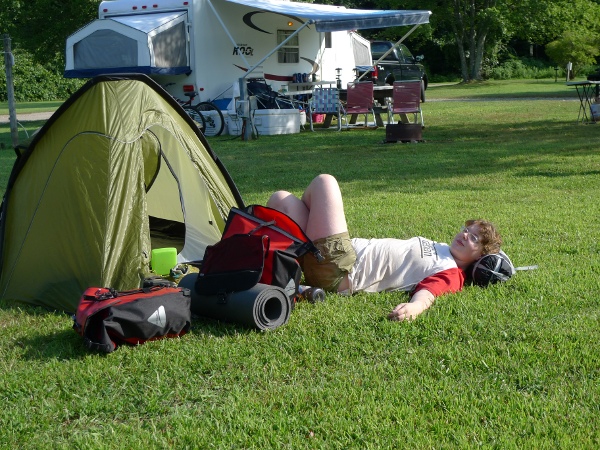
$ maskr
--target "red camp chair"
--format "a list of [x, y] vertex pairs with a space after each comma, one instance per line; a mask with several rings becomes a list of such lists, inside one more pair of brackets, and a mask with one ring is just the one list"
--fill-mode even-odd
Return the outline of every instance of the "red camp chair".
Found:
[[417, 123], [418, 115], [420, 115], [420, 122], [422, 127], [424, 127], [424, 121], [421, 106], [421, 82], [417, 80], [418, 81], [397, 81], [393, 83], [393, 92], [392, 103], [388, 103], [388, 121], [393, 124], [393, 114], [399, 114], [403, 122], [408, 121], [407, 114], [414, 114], [413, 123]]
[[[374, 85], [372, 81], [364, 82], [348, 83], [347, 90], [347, 102], [345, 110], [346, 122], [348, 124], [355, 124], [357, 116], [360, 114], [365, 114], [365, 126], [368, 126], [368, 115], [372, 114], [375, 121], [374, 104]], [[346, 120], [349, 114], [351, 117], [350, 121]]]

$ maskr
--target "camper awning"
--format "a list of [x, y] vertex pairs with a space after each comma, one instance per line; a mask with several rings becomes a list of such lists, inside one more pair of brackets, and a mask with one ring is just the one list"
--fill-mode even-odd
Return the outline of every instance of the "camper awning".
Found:
[[420, 10], [372, 10], [350, 9], [337, 6], [305, 3], [262, 0], [226, 0], [230, 2], [263, 10], [307, 19], [314, 24], [317, 31], [324, 32], [390, 27], [395, 26], [415, 25], [429, 23], [430, 11]]
[[88, 77], [103, 74], [122, 72], [152, 74], [181, 74], [190, 72], [189, 55], [187, 32], [187, 13], [183, 11], [140, 15], [122, 16], [96, 20], [72, 35], [67, 39], [66, 66], [65, 77]]

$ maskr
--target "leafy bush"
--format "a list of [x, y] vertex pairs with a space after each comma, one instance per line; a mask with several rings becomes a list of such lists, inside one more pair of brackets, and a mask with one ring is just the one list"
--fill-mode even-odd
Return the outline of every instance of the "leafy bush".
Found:
[[524, 57], [522, 58], [512, 58], [505, 61], [494, 66], [484, 66], [482, 73], [484, 78], [489, 79], [501, 80], [516, 79], [538, 79], [551, 78], [555, 77], [556, 73], [553, 66], [546, 62], [535, 58]]
[[578, 74], [587, 66], [593, 65], [600, 54], [600, 37], [593, 31], [577, 29], [566, 32], [559, 39], [549, 43], [546, 46], [546, 53], [553, 60], [564, 66], [570, 61], [573, 65], [573, 73]]
[[461, 78], [459, 74], [434, 74], [429, 76], [429, 82], [432, 83], [449, 83], [460, 82]]
[[[65, 79], [62, 74], [62, 65], [59, 58], [49, 61], [47, 65], [42, 65], [35, 62], [30, 54], [21, 50], [13, 50], [14, 64], [12, 68], [14, 87], [15, 102], [65, 100], [83, 84], [85, 80], [69, 79]], [[8, 100], [6, 77], [5, 71], [1, 71], [0, 76], [0, 101], [5, 102]]]

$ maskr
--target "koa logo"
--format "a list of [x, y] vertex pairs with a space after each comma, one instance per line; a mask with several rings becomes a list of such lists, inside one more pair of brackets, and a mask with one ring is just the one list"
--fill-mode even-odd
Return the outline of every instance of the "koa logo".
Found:
[[233, 49], [233, 54], [234, 56], [239, 55], [249, 56], [253, 56], [253, 48], [249, 46], [234, 46]]

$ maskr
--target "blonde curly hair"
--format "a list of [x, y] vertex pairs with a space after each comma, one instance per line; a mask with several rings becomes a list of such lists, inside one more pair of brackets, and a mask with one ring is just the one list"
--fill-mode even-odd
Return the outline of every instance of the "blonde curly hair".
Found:
[[469, 227], [473, 225], [477, 225], [479, 229], [479, 237], [482, 248], [482, 255], [495, 254], [499, 252], [502, 243], [502, 239], [497, 229], [493, 223], [482, 219], [470, 219], [465, 222], [465, 226]]

